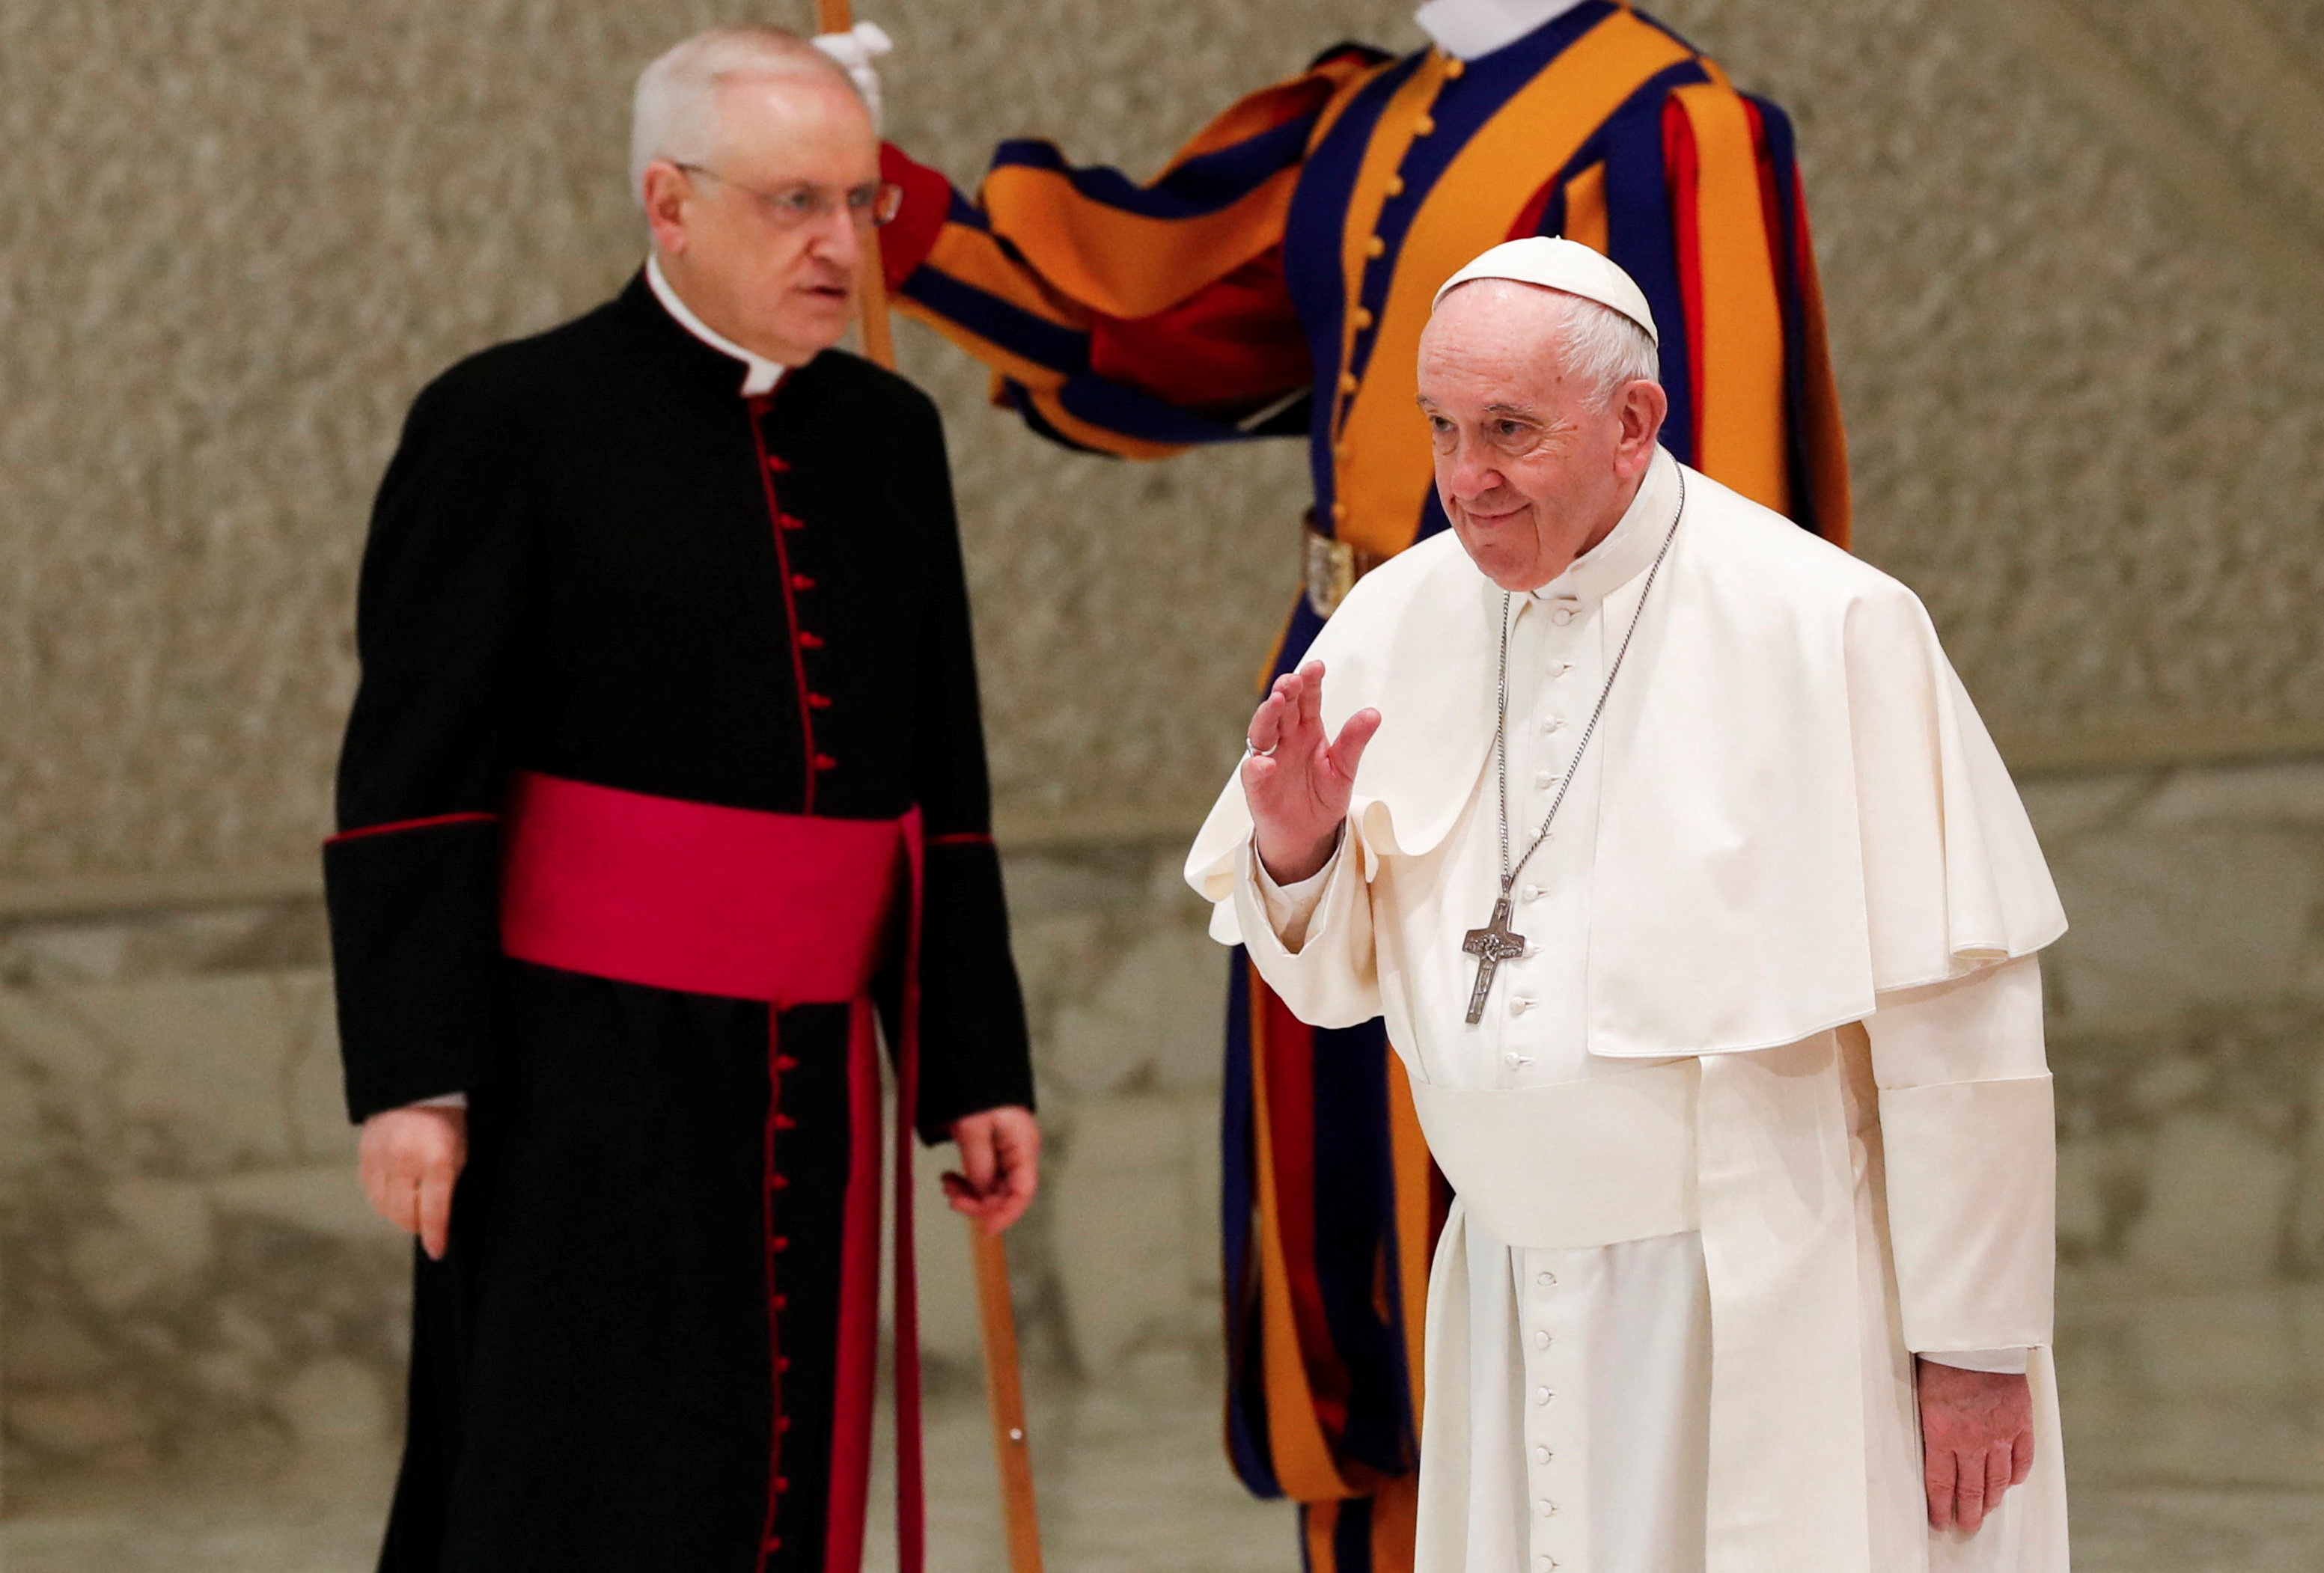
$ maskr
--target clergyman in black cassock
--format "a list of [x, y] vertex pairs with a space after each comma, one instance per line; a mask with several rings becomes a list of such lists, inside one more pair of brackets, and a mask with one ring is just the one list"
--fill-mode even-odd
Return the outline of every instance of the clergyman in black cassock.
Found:
[[[466, 1140], [447, 1234], [419, 1262], [408, 1441], [381, 1566], [389, 1573], [734, 1572], [854, 1568], [862, 1543], [877, 1314], [881, 1157], [873, 1016], [883, 1018], [927, 1141], [992, 1110], [1030, 1120], [1031, 1072], [994, 848], [960, 546], [937, 412], [909, 383], [835, 348], [856, 254], [884, 207], [869, 122], [844, 83], [768, 29], [692, 40], [652, 69], [708, 83], [724, 125], [692, 171], [667, 147], [643, 181], [657, 257], [616, 299], [568, 325], [463, 361], [420, 395], [379, 494], [359, 590], [361, 683], [346, 735], [327, 873], [349, 1099], [358, 1121], [431, 1107]], [[400, 1222], [427, 1204], [378, 1179], [367, 1147], [366, 1185]], [[757, 332], [755, 349], [710, 326], [687, 297]], [[790, 282], [761, 287], [770, 250]]]

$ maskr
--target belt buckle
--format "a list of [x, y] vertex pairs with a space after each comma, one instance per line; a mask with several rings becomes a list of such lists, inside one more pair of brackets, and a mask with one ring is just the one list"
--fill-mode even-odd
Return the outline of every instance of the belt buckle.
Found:
[[1305, 529], [1305, 586], [1309, 606], [1320, 619], [1329, 620], [1352, 588], [1357, 579], [1355, 549], [1351, 545], [1323, 534], [1314, 525], [1314, 511], [1311, 507], [1303, 521]]

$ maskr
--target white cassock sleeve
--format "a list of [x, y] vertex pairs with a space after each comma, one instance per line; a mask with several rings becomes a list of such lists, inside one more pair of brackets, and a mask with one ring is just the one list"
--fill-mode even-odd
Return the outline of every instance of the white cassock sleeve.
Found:
[[2039, 959], [2031, 956], [1979, 969], [1958, 980], [1882, 996], [1865, 1025], [1871, 1044], [1886, 1158], [1887, 1202], [1905, 1347], [1917, 1353], [1961, 1352], [1958, 1364], [1973, 1369], [2023, 1369], [2010, 1353], [2052, 1342], [2055, 1235], [2055, 1130], [2052, 1081], [2043, 1048]]
[[1287, 888], [1277, 886], [1262, 867], [1251, 842], [1246, 839], [1238, 853], [1232, 902], [1243, 943], [1264, 980], [1299, 1020], [1318, 1027], [1352, 1027], [1382, 1014], [1377, 979], [1370, 885], [1363, 877], [1352, 831], [1344, 830], [1329, 862], [1315, 876]]

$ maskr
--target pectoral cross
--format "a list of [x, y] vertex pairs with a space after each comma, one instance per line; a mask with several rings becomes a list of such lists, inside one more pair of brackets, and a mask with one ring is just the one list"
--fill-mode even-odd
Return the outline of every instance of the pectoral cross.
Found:
[[1466, 1016], [1468, 1025], [1479, 1024], [1499, 963], [1522, 956], [1526, 947], [1526, 938], [1509, 928], [1510, 900], [1505, 893], [1497, 902], [1488, 926], [1467, 933], [1462, 947], [1464, 952], [1478, 957], [1479, 966]]

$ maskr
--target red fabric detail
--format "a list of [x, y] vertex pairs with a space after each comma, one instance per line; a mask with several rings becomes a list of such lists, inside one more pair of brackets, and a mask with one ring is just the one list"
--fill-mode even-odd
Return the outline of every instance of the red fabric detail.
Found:
[[1310, 352], [1284, 280], [1281, 249], [1278, 244], [1157, 315], [1133, 319], [1093, 316], [1088, 357], [1093, 373], [1106, 380], [1137, 389], [1176, 407], [1200, 411], [1228, 411], [1257, 406], [1306, 384], [1313, 376]]
[[483, 812], [463, 812], [385, 823], [345, 831], [327, 838], [325, 844], [328, 845], [375, 836], [461, 823], [497, 822], [499, 815]]
[[[786, 516], [778, 501], [764, 433], [758, 420], [749, 422], [761, 463], [762, 488], [770, 520], [774, 524], [773, 534], [783, 585], [786, 619], [794, 630], [798, 630], [798, 610], [793, 595], [794, 581], [804, 577], [791, 572], [781, 521]], [[811, 711], [806, 701], [807, 683], [798, 648], [814, 648], [802, 630], [792, 650], [793, 675], [798, 697], [803, 743], [812, 767], [816, 752]], [[812, 814], [815, 805], [815, 770], [810, 767], [805, 780], [802, 811]], [[797, 585], [799, 589], [812, 588], [812, 580]]]
[[925, 1511], [919, 1351], [912, 1197], [913, 1160], [919, 1081], [920, 960], [925, 898], [925, 833], [919, 810], [916, 806], [902, 822], [910, 897], [907, 910], [901, 1022], [896, 1062], [898, 1126], [895, 1136], [894, 1294], [898, 1544], [898, 1573], [925, 1573]]
[[819, 710], [831, 708], [833, 702], [827, 695], [811, 692], [808, 695], [808, 703], [812, 708]]
[[926, 259], [937, 242], [947, 221], [953, 199], [953, 189], [947, 176], [916, 162], [892, 144], [883, 143], [881, 154], [881, 179], [903, 187], [904, 198], [895, 220], [877, 231], [883, 272], [889, 290], [896, 291]]
[[789, 1004], [845, 1001], [862, 996], [877, 966], [899, 869], [899, 823], [795, 816], [684, 802], [528, 773], [513, 783], [503, 854], [503, 945], [508, 955], [541, 965], [688, 992]]
[[825, 1573], [859, 1573], [864, 1535], [876, 1384], [878, 1303], [880, 1292], [881, 1105], [874, 1013], [870, 1000], [858, 1000], [853, 1016], [849, 1058], [850, 1162], [843, 1207], [843, 1237], [829, 1491], [827, 1501]]
[[1295, 1320], [1319, 1421], [1328, 1438], [1336, 1440], [1344, 1431], [1352, 1382], [1343, 1365], [1337, 1359], [1315, 1265], [1314, 1029], [1300, 1022], [1270, 990], [1266, 996], [1263, 1062], [1267, 1078], [1278, 1221]]
[[[778, 1134], [784, 1123], [779, 1112], [780, 1094], [780, 1009], [770, 1005], [769, 1014], [770, 1092], [769, 1117], [764, 1128], [762, 1190], [763, 1271], [769, 1308], [768, 1329], [771, 1413], [776, 1419], [769, 1461], [770, 1486], [781, 1478], [781, 1437], [788, 1429], [783, 1411], [783, 1375], [789, 1364], [781, 1352], [779, 1322], [775, 1313], [784, 1301], [778, 1289], [776, 1258], [787, 1243], [776, 1234], [774, 1192], [780, 1188], [778, 1169]], [[770, 1488], [756, 1573], [765, 1573], [769, 1553], [779, 1549], [781, 1540], [774, 1533], [779, 1490]]]
[[792, 588], [801, 592], [811, 591], [816, 588], [816, 581], [810, 576], [801, 574], [794, 574], [789, 576]]
[[779, 518], [777, 521], [779, 528], [788, 531], [797, 531], [805, 529], [805, 521], [797, 517], [785, 513]]
[[820, 649], [825, 647], [825, 641], [818, 635], [807, 630], [802, 630], [798, 632], [796, 643], [801, 648], [807, 649]]
[[955, 845], [993, 845], [993, 837], [988, 832], [965, 832], [950, 833], [929, 838], [927, 844], [931, 847], [939, 847]]
[[1537, 235], [1544, 216], [1549, 205], [1559, 190], [1559, 181], [1554, 177], [1543, 184], [1528, 200], [1505, 235], [1505, 241], [1530, 237]]
[[815, 756], [813, 762], [815, 768], [819, 771], [826, 771], [835, 768], [838, 762], [834, 757], [819, 753]]
[[[919, 1078], [925, 833], [918, 807], [894, 822], [813, 818], [684, 802], [528, 773], [514, 783], [503, 873], [503, 950], [521, 960], [654, 987], [768, 1001], [774, 1023], [785, 1004], [849, 1001], [855, 1008], [850, 1074], [853, 1140], [843, 1273], [840, 1411], [835, 1438], [854, 1445], [846, 1417], [851, 1394], [864, 1403], [860, 1431], [867, 1449], [876, 1352], [857, 1348], [876, 1328], [879, 1104], [868, 984], [880, 958], [900, 859], [906, 900], [896, 1069], [894, 1299], [899, 1573], [925, 1573], [925, 1485], [911, 1187]], [[796, 1123], [778, 1108], [780, 1072], [790, 1062], [770, 1026], [770, 1094], [762, 1196], [772, 1374], [787, 1370], [771, 1313], [785, 1306], [771, 1265], [788, 1245], [774, 1225], [775, 1140]], [[758, 1569], [781, 1543], [772, 1532], [779, 1442], [770, 1447], [770, 1505]], [[858, 1565], [835, 1560], [847, 1522], [861, 1526], [862, 1483], [853, 1520], [833, 1516], [826, 1573]], [[851, 1467], [868, 1476], [868, 1459], [835, 1449], [833, 1504]], [[773, 1427], [778, 1440], [792, 1429], [777, 1389]]]
[[779, 456], [770, 454], [765, 460], [766, 466], [771, 472], [777, 474], [787, 474], [790, 467], [788, 461]]
[[1666, 185], [1669, 190], [1683, 313], [1684, 348], [1689, 359], [1692, 428], [1697, 452], [1701, 452], [1703, 437], [1702, 294], [1699, 211], [1699, 154], [1688, 116], [1675, 95], [1665, 102], [1663, 119]]

